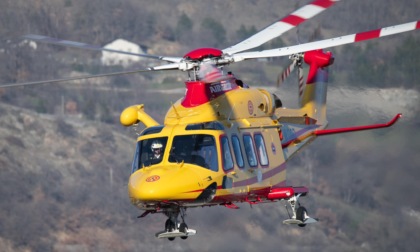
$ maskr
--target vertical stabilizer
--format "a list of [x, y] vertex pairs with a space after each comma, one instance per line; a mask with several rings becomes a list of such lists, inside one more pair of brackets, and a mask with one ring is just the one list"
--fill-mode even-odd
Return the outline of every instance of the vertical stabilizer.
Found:
[[334, 60], [333, 56], [331, 52], [324, 52], [321, 50], [312, 51], [306, 52], [304, 56], [304, 60], [310, 67], [306, 84], [304, 89], [302, 93], [300, 93], [300, 106], [305, 112], [308, 116], [317, 120], [319, 124], [327, 124], [326, 115], [326, 100], [327, 92], [328, 72], [327, 67], [332, 64]]

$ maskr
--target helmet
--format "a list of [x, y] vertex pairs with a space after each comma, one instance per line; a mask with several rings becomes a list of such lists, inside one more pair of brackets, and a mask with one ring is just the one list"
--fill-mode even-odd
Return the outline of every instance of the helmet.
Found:
[[151, 149], [152, 151], [154, 150], [163, 148], [163, 146], [161, 142], [157, 140], [154, 140], [151, 145]]

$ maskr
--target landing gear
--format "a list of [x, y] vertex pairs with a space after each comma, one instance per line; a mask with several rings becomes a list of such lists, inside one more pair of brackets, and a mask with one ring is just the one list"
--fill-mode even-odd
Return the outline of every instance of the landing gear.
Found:
[[[188, 237], [196, 234], [196, 230], [190, 229], [188, 227], [184, 219], [185, 215], [185, 208], [183, 208], [176, 206], [177, 207], [172, 207], [165, 210], [164, 213], [168, 218], [165, 223], [165, 230], [160, 232], [156, 233], [156, 237], [159, 238], [168, 238], [168, 240], [172, 241], [177, 237], [179, 237], [184, 240], [188, 238]], [[178, 216], [181, 215], [181, 222], [178, 221]]]
[[[179, 232], [183, 233], [185, 233], [183, 234], [188, 233], [188, 227], [185, 222], [182, 222], [179, 227]], [[188, 236], [181, 236], [181, 239], [185, 240], [186, 238], [187, 240]]]
[[299, 227], [304, 227], [307, 225], [304, 222], [308, 217], [306, 208], [302, 206], [301, 206], [297, 209], [296, 214], [296, 219], [301, 221], [302, 223], [303, 224], [298, 224]]
[[173, 232], [171, 231], [175, 230], [176, 226], [176, 223], [172, 221], [171, 221], [170, 217], [165, 223], [165, 231], [168, 232]]
[[308, 224], [317, 222], [318, 220], [319, 219], [312, 218], [309, 216], [307, 211], [305, 207], [301, 206], [299, 202], [298, 203], [299, 197], [304, 196], [306, 195], [307, 191], [302, 193], [298, 192], [292, 197], [287, 200], [289, 204], [292, 211], [292, 215], [290, 215], [286, 204], [286, 209], [289, 215], [289, 219], [283, 221], [284, 224], [295, 224], [299, 226], [300, 227], [304, 227]]

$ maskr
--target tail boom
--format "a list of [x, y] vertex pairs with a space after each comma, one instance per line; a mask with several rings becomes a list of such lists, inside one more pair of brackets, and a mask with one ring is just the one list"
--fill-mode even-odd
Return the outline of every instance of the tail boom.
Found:
[[360, 126], [346, 127], [342, 128], [324, 129], [316, 129], [312, 131], [310, 131], [305, 134], [303, 134], [282, 144], [282, 148], [287, 148], [292, 145], [298, 143], [300, 143], [310, 138], [310, 137], [328, 135], [346, 133], [360, 131], [376, 129], [384, 128], [392, 126], [398, 121], [398, 119], [402, 117], [402, 113], [399, 113], [391, 120], [389, 122], [381, 124], [375, 124]]

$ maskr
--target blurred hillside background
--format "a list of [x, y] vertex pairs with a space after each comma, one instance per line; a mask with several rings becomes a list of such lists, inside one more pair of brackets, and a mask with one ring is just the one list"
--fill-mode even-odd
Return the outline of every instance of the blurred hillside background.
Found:
[[[282, 225], [287, 214], [282, 203], [257, 205], [240, 204], [241, 209], [235, 210], [219, 207], [189, 209], [187, 219], [189, 226], [198, 230], [198, 235], [185, 241], [178, 239], [173, 242], [155, 239], [154, 233], [162, 229], [165, 218], [159, 214], [138, 220], [139, 211], [129, 203], [126, 189], [136, 137], [133, 131], [119, 125], [119, 114], [126, 106], [145, 103], [145, 110], [161, 123], [169, 106], [183, 95], [186, 73], [172, 72], [137, 74], [26, 87], [0, 88], [0, 251], [11, 251], [288, 251], [419, 251], [420, 209], [419, 185], [420, 175], [420, 121], [418, 117], [420, 100], [420, 32], [415, 32], [329, 49], [335, 54], [335, 63], [330, 69], [328, 108], [330, 128], [386, 122], [401, 111], [405, 116], [394, 127], [380, 130], [319, 138], [288, 164], [289, 185], [308, 185], [311, 194], [302, 200], [310, 214], [322, 220], [304, 229]], [[139, 0], [0, 0], [0, 83], [14, 83], [140, 69], [162, 63], [150, 60], [138, 61], [125, 68], [121, 65], [104, 66], [101, 62], [102, 53], [24, 41], [21, 36], [27, 34], [38, 34], [102, 46], [121, 38], [142, 46], [148, 53], [169, 56], [181, 56], [198, 47], [225, 48], [244, 39], [310, 1], [298, 0], [260, 0], [204, 1], [182, 0], [165, 1]], [[265, 49], [307, 42], [315, 34], [315, 39], [324, 39], [419, 20], [420, 1], [414, 0], [350, 0], [343, 1], [281, 37], [263, 45]], [[289, 62], [287, 58], [242, 62], [228, 68], [252, 87], [262, 86], [277, 94], [288, 108], [296, 106], [297, 77], [293, 76], [279, 88], [276, 87], [277, 76]]]

